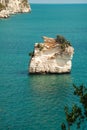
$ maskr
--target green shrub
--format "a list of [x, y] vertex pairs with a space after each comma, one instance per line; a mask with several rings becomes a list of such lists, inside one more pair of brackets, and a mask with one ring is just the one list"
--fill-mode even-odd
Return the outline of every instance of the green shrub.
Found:
[[62, 36], [61, 35], [57, 35], [57, 38], [55, 39], [57, 43], [59, 43], [61, 46], [61, 48], [64, 52], [65, 48], [68, 48], [66, 47], [71, 46], [71, 43]]
[[28, 7], [28, 1], [26, 0], [22, 0], [23, 5], [27, 7]]
[[43, 48], [43, 46], [41, 44], [37, 44], [37, 48], [39, 48], [40, 52]]
[[33, 57], [34, 56], [34, 52], [35, 51], [31, 52], [30, 51], [29, 56]]
[[0, 3], [0, 11], [6, 8], [5, 7], [5, 6]]
[[64, 43], [66, 40], [63, 36], [59, 35], [57, 35], [56, 40], [56, 42], [60, 43]]
[[[80, 128], [81, 130], [85, 130], [85, 128], [87, 125], [87, 87], [86, 87], [83, 85], [77, 86], [74, 84], [73, 83], [74, 91], [74, 96], [75, 94], [78, 98], [79, 96], [79, 104], [80, 103], [82, 103], [78, 105], [80, 106], [77, 105], [78, 103], [73, 105], [72, 106], [69, 110], [69, 107], [66, 105], [64, 109], [66, 118], [66, 123], [63, 122], [61, 125], [61, 130], [69, 130], [73, 129], [71, 128], [73, 124], [75, 126], [76, 125], [77, 130], [79, 129], [80, 130]], [[82, 129], [81, 128], [82, 128], [84, 129]]]

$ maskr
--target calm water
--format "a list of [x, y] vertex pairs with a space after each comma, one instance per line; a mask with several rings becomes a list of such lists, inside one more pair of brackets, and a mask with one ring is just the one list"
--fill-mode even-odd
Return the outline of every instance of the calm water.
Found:
[[[37, 5], [31, 5], [32, 11], [30, 14], [21, 14], [15, 15], [9, 18], [10, 19], [0, 20], [0, 130], [60, 130], [60, 126], [61, 122], [65, 120], [64, 110], [63, 109], [66, 104], [70, 106], [75, 102], [76, 104], [77, 100], [75, 96], [73, 96], [73, 92], [72, 83], [80, 84], [85, 83], [83, 84], [87, 85], [87, 4], [83, 5]], [[55, 38], [58, 33], [66, 37], [72, 44], [75, 49], [75, 54], [74, 54], [72, 70], [71, 74], [59, 75], [28, 75], [28, 66], [30, 58], [29, 59], [28, 53], [33, 50], [34, 44], [36, 42], [42, 42], [41, 37], [45, 35], [51, 37]], [[76, 128], [71, 128], [74, 130]]]

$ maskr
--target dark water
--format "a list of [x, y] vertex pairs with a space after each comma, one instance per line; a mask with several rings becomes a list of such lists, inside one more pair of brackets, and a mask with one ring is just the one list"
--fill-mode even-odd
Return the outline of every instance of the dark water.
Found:
[[[67, 103], [70, 107], [74, 102], [78, 103], [77, 98], [73, 94], [73, 90], [72, 83], [81, 84], [87, 85], [87, 4], [79, 5], [37, 5], [31, 5], [32, 11], [30, 14], [21, 14], [15, 15], [9, 18], [10, 19], [0, 20], [0, 130], [60, 130], [60, 125], [62, 121], [65, 121], [64, 107]], [[41, 37], [45, 35], [51, 37], [55, 38], [58, 33], [66, 37], [72, 44], [75, 50], [75, 54], [74, 54], [72, 70], [71, 74], [57, 75], [28, 75], [28, 66], [30, 58], [29, 59], [28, 53], [33, 50], [34, 44], [36, 42], [42, 42]], [[75, 127], [71, 129], [75, 130]]]

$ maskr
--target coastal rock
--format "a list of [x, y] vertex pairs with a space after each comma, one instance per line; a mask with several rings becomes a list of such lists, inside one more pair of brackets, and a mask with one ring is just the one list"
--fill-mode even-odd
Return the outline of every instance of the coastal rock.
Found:
[[0, 0], [0, 18], [6, 18], [10, 16], [11, 14], [22, 13], [30, 12], [31, 10], [30, 6], [28, 2], [28, 0]]
[[29, 73], [35, 74], [36, 73], [60, 73], [58, 74], [66, 73], [70, 73], [72, 65], [72, 59], [74, 51], [74, 49], [70, 44], [65, 38], [58, 35], [59, 36], [55, 39], [53, 38], [43, 37], [44, 41], [44, 43], [36, 43], [34, 49], [33, 53], [30, 53], [31, 57], [30, 63], [29, 66]]

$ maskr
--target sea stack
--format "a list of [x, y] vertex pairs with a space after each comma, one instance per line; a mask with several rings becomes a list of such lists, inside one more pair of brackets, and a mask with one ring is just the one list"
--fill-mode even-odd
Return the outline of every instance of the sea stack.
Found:
[[70, 43], [70, 42], [66, 40], [63, 36], [57, 35], [57, 38], [53, 39], [55, 38], [49, 38], [44, 36], [43, 39], [44, 39], [44, 43], [35, 43], [34, 50], [31, 54], [30, 52], [29, 55], [31, 55], [31, 59], [29, 65], [29, 73], [32, 74], [43, 74], [52, 73], [59, 74], [70, 73], [71, 71], [72, 63], [72, 59], [74, 51], [74, 49]]
[[11, 14], [22, 13], [30, 12], [31, 11], [30, 4], [29, 5], [28, 0], [0, 0], [0, 18], [8, 18]]

